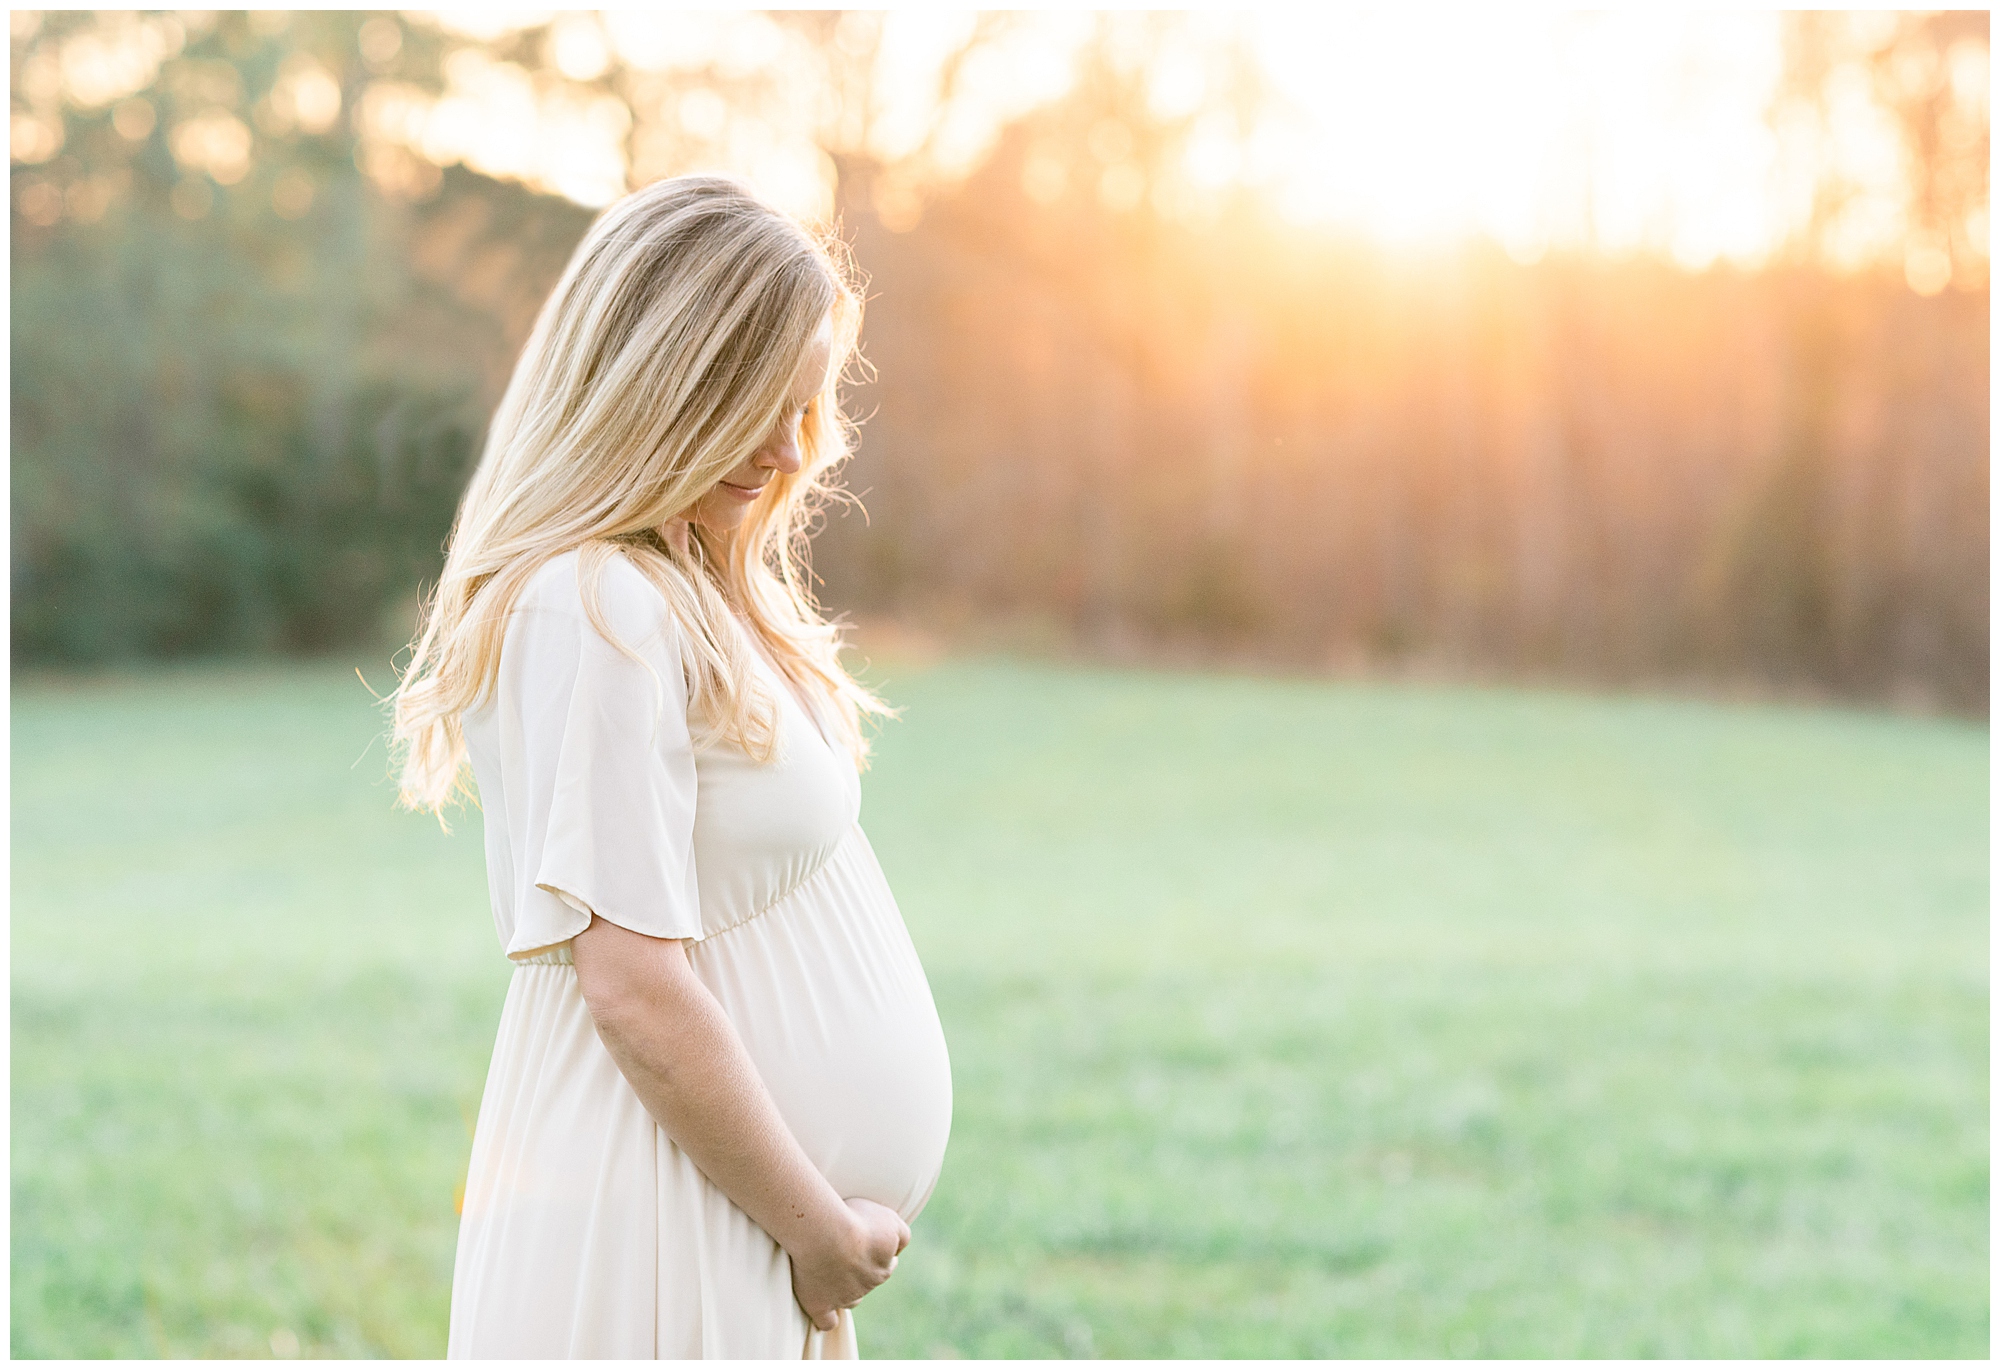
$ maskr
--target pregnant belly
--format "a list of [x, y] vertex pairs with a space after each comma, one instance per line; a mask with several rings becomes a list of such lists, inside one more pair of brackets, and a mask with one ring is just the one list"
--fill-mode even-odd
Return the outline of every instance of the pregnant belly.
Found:
[[940, 1173], [950, 1123], [951, 1083], [945, 1043], [929, 987], [896, 906], [865, 839], [857, 828], [817, 874], [770, 910], [693, 946], [690, 961], [731, 1018], [788, 1125], [806, 1152], [843, 1198], [871, 1198], [912, 1220], [927, 1201]]

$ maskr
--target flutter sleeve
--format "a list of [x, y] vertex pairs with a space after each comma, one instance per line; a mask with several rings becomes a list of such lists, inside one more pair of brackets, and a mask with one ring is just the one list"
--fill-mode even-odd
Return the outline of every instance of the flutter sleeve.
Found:
[[518, 785], [527, 812], [509, 957], [529, 957], [586, 929], [593, 914], [635, 932], [661, 938], [698, 938], [702, 935], [692, 839], [697, 785], [678, 635], [659, 593], [622, 557], [612, 557], [600, 573], [600, 602], [604, 619], [633, 655], [622, 652], [586, 618], [571, 557], [532, 581], [511, 619], [503, 650], [501, 698], [515, 701], [502, 725], [518, 730], [513, 754], [522, 762]]

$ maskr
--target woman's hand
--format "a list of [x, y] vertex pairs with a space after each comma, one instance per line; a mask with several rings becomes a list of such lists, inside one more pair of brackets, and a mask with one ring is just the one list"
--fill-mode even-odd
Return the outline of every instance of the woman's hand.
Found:
[[690, 966], [681, 941], [646, 937], [596, 917], [572, 942], [579, 988], [605, 1047], [650, 1113], [696, 1166], [792, 1257], [794, 1292], [802, 1308], [823, 1331], [837, 1326], [837, 1309], [851, 1306], [887, 1278], [910, 1233], [896, 1212], [866, 1199], [843, 1200], [802, 1149], [779, 1113], [732, 1024]]
[[835, 1329], [839, 1309], [854, 1306], [868, 1293], [888, 1279], [911, 1236], [908, 1226], [894, 1210], [864, 1198], [845, 1200], [851, 1221], [824, 1246], [809, 1246], [790, 1252], [794, 1297], [816, 1327], [825, 1332]]

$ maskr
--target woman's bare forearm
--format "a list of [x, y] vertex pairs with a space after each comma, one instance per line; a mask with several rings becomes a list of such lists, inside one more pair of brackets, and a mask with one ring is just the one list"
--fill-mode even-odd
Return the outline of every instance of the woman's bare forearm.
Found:
[[850, 1237], [852, 1212], [799, 1145], [777, 1109], [733, 1025], [693, 971], [681, 943], [641, 937], [598, 919], [572, 943], [580, 982], [603, 1044], [652, 1116], [711, 1182], [793, 1256], [822, 1252]]

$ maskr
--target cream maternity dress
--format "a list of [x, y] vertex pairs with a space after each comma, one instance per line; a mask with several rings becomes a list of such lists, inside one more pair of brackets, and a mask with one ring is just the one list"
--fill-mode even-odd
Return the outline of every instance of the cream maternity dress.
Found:
[[833, 1358], [858, 1354], [850, 1313], [832, 1333], [815, 1331], [793, 1297], [788, 1255], [704, 1176], [655, 1123], [598, 1039], [579, 989], [568, 942], [596, 915], [647, 936], [686, 939], [691, 966], [726, 1011], [793, 1134], [841, 1196], [874, 1199], [914, 1219], [937, 1181], [949, 1128], [952, 1091], [945, 1045], [927, 980], [858, 817], [860, 780], [852, 761], [760, 654], [751, 654], [781, 713], [779, 758], [763, 767], [726, 743], [695, 751], [678, 630], [660, 595], [622, 555], [610, 558], [599, 580], [603, 617], [634, 656], [623, 654], [584, 617], [573, 552], [538, 570], [508, 621], [496, 688], [464, 724], [483, 814], [491, 902], [502, 947], [515, 963], [475, 1130], [454, 1271], [449, 1357]]

